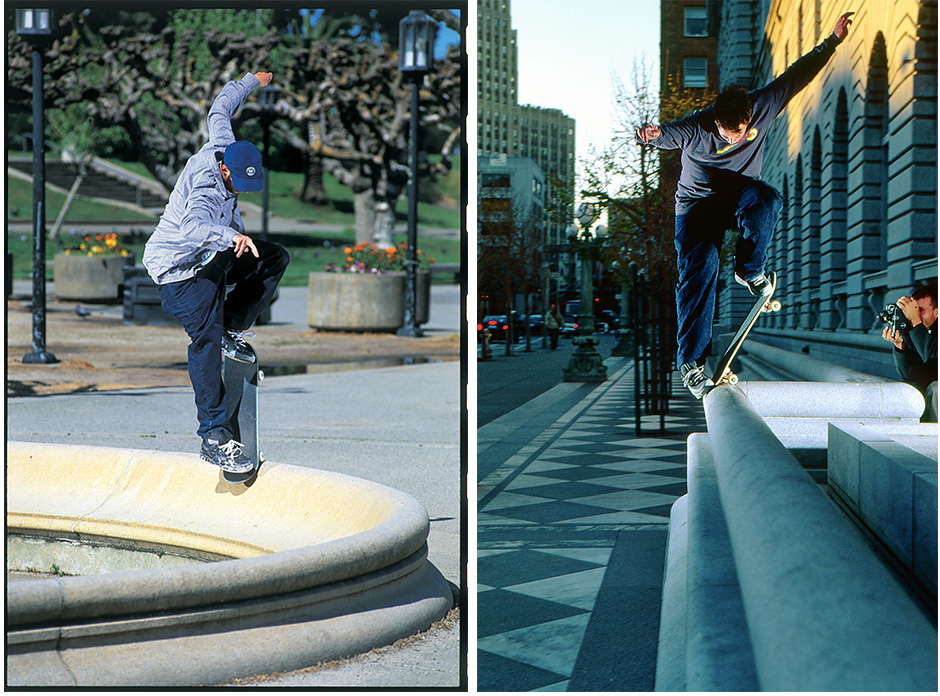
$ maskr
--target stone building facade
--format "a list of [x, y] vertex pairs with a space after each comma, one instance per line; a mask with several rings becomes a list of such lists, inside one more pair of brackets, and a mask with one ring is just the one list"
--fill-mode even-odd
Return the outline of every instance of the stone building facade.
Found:
[[[889, 344], [882, 339], [878, 311], [915, 287], [937, 279], [937, 17], [935, 0], [862, 0], [851, 6], [831, 0], [712, 0], [710, 14], [719, 24], [718, 50], [721, 87], [736, 83], [749, 88], [766, 84], [830, 34], [837, 18], [848, 9], [856, 12], [847, 38], [813, 82], [795, 97], [773, 126], [764, 153], [763, 178], [781, 193], [786, 203], [768, 254], [767, 268], [777, 270], [783, 312], [765, 317], [754, 333], [757, 340], [871, 373], [895, 378]], [[733, 324], [734, 317], [727, 311], [735, 290], [728, 270], [719, 303], [719, 323]]]

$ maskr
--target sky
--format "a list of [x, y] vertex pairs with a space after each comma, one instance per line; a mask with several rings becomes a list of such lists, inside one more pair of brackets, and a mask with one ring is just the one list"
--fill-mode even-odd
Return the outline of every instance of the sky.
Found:
[[576, 120], [576, 155], [579, 163], [588, 156], [588, 146], [593, 142], [604, 148], [612, 135], [613, 90], [611, 75], [615, 72], [625, 84], [629, 85], [635, 59], [645, 58], [652, 70], [654, 91], [658, 91], [660, 27], [660, 2], [640, 0], [511, 0], [512, 27], [517, 30], [519, 103], [559, 109]]

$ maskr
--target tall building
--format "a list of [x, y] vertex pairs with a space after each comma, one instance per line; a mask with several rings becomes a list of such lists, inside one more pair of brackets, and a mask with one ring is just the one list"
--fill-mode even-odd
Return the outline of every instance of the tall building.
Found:
[[[512, 28], [510, 0], [478, 0], [478, 122], [478, 157], [505, 155], [511, 158], [528, 158], [534, 161], [546, 177], [546, 222], [544, 227], [545, 243], [562, 243], [573, 214], [551, 214], [568, 206], [573, 199], [575, 180], [575, 121], [559, 110], [518, 103], [518, 75], [516, 29]], [[552, 270], [567, 266], [552, 258]]]

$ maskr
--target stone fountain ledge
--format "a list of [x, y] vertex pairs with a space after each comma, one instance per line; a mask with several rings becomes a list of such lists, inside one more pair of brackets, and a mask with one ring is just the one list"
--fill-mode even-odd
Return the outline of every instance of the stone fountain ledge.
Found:
[[7, 452], [7, 531], [56, 539], [87, 540], [146, 550], [170, 550], [199, 559], [228, 559], [173, 567], [7, 583], [7, 683], [11, 685], [116, 685], [183, 686], [221, 683], [262, 672], [287, 671], [370, 650], [426, 629], [453, 606], [451, 586], [426, 559], [429, 522], [425, 509], [408, 494], [358, 478], [303, 467], [265, 462], [252, 486], [227, 484], [217, 470], [193, 455], [110, 448], [9, 442]]

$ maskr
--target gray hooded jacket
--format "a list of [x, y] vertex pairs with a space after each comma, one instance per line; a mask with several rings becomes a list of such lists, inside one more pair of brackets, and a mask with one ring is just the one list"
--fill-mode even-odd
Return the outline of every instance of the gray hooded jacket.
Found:
[[234, 235], [245, 232], [237, 206], [237, 196], [226, 189], [222, 178], [216, 153], [223, 153], [226, 147], [235, 141], [231, 119], [260, 81], [249, 72], [239, 81], [226, 84], [214, 101], [207, 118], [209, 141], [189, 159], [178, 179], [156, 228], [146, 245], [142, 261], [152, 279], [159, 285], [185, 280], [192, 277], [220, 251], [232, 247]]

